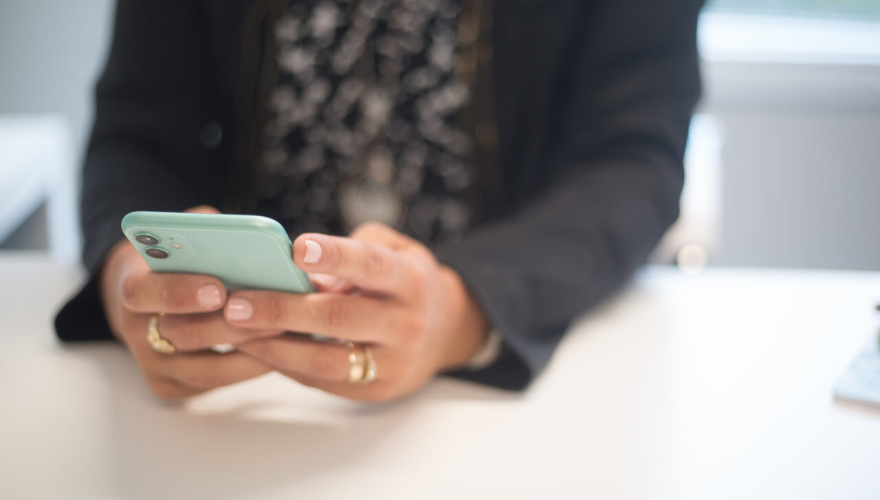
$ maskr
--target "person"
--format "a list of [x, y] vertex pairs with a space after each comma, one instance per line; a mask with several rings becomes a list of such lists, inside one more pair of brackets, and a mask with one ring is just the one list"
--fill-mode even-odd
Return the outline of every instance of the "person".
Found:
[[[83, 170], [82, 217], [89, 282], [56, 316], [56, 333], [65, 342], [116, 338], [129, 348], [154, 393], [163, 398], [181, 398], [276, 371], [306, 385], [353, 399], [385, 401], [411, 394], [440, 373], [510, 390], [524, 390], [546, 365], [572, 319], [615, 293], [641, 264], [677, 215], [689, 121], [700, 90], [695, 28], [702, 0], [359, 0], [235, 1], [119, 0], [111, 51], [96, 90], [96, 116]], [[212, 276], [154, 274], [119, 230], [123, 215], [136, 210], [248, 213], [272, 216], [294, 237], [293, 261], [312, 276], [319, 292], [305, 295], [252, 290], [230, 293]], [[233, 344], [232, 353], [211, 351], [216, 344]], [[320, 341], [306, 334], [320, 334], [341, 341]]]

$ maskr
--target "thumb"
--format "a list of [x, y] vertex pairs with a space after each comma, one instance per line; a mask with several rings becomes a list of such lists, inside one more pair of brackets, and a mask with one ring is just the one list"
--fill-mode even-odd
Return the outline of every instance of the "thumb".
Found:
[[419, 242], [403, 234], [388, 226], [377, 223], [370, 222], [359, 225], [351, 232], [350, 238], [357, 240], [382, 246], [398, 251], [401, 251], [416, 246], [420, 246]]

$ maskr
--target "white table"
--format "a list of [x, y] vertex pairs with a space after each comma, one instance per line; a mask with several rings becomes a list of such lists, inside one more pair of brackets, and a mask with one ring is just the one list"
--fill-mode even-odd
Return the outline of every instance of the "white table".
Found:
[[880, 273], [713, 270], [690, 278], [670, 269], [651, 268], [623, 295], [575, 325], [546, 372], [524, 396], [441, 379], [407, 400], [383, 406], [352, 403], [297, 386], [279, 376], [269, 376], [170, 406], [153, 400], [132, 361], [122, 349], [114, 345], [60, 346], [53, 338], [51, 318], [58, 305], [74, 288], [80, 273], [37, 256], [0, 256], [0, 319], [0, 498], [425, 499], [474, 498], [829, 499], [880, 498], [880, 411], [835, 401], [831, 394], [835, 380], [879, 325], [872, 306], [880, 294]]

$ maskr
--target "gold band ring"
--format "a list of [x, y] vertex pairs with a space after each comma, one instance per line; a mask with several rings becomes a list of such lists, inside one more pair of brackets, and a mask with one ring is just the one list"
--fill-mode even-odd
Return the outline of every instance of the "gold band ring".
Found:
[[367, 384], [375, 380], [377, 373], [377, 366], [372, 352], [370, 348], [364, 345], [363, 348], [366, 363], [365, 370], [363, 377], [360, 382], [360, 384]]
[[147, 340], [151, 347], [156, 351], [163, 354], [173, 354], [177, 352], [176, 347], [166, 339], [161, 336], [158, 329], [159, 320], [165, 313], [159, 313], [159, 314], [150, 318], [148, 329]]
[[374, 357], [370, 348], [363, 344], [357, 343], [347, 342], [349, 367], [347, 381], [352, 384], [357, 384], [362, 385], [367, 384], [375, 380], [377, 373], [376, 363]]

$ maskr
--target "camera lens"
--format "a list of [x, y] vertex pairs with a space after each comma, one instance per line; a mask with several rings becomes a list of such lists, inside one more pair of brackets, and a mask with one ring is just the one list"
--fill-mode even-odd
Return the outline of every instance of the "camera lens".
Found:
[[160, 240], [156, 237], [152, 235], [144, 233], [135, 235], [135, 240], [142, 244], [147, 245], [157, 245]]
[[168, 257], [169, 253], [163, 249], [159, 248], [150, 248], [145, 251], [148, 256], [159, 259], [163, 259]]

